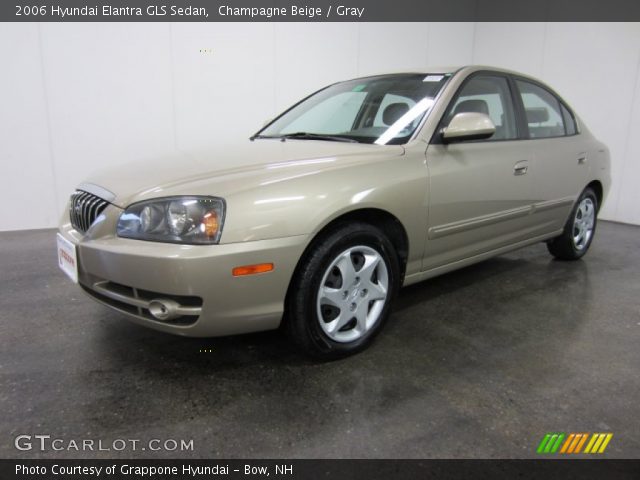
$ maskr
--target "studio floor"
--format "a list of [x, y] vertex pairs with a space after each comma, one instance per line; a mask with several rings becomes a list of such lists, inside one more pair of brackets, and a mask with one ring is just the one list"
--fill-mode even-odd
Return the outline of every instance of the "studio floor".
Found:
[[[603, 456], [640, 458], [640, 227], [601, 222], [591, 251], [583, 260], [569, 263], [554, 261], [542, 243], [402, 290], [389, 323], [370, 349], [352, 358], [329, 363], [316, 363], [294, 352], [278, 332], [214, 339], [190, 339], [161, 334], [129, 323], [123, 317], [89, 299], [57, 269], [54, 230], [0, 232], [0, 458], [161, 458], [165, 457], [224, 458], [535, 458], [537, 445], [547, 432], [613, 432], [613, 437]], [[114, 439], [193, 439], [193, 451], [18, 451], [14, 446], [15, 436], [44, 434], [66, 440], [101, 439], [109, 446]]]

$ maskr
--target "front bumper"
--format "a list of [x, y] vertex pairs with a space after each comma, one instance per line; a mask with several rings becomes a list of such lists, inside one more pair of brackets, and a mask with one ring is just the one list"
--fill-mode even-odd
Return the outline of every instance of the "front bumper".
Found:
[[[247, 242], [206, 246], [180, 245], [119, 238], [115, 234], [115, 222], [119, 213], [117, 207], [109, 206], [84, 235], [76, 230], [64, 218], [59, 230], [64, 237], [76, 245], [78, 266], [78, 279], [83, 290], [96, 300], [127, 315], [133, 322], [159, 330], [180, 335], [202, 337], [238, 334], [277, 328], [281, 322], [287, 289], [297, 263], [308, 241], [305, 235]], [[165, 322], [155, 319], [148, 311], [149, 302], [155, 298], [166, 298], [177, 302], [182, 308], [179, 318]], [[234, 278], [231, 273], [234, 267], [268, 262], [274, 264], [274, 270], [267, 273]]]

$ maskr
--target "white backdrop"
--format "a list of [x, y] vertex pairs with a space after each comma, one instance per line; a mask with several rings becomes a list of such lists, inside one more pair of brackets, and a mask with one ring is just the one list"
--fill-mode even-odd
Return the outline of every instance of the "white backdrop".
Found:
[[488, 64], [521, 70], [546, 80], [570, 102], [598, 137], [610, 145], [615, 183], [601, 216], [640, 225], [640, 193], [636, 186], [640, 178], [640, 24], [482, 23], [357, 23], [153, 24], [116, 23], [94, 24], [0, 24], [0, 166], [0, 230], [54, 227], [73, 188], [92, 171], [108, 165], [124, 166], [137, 159], [160, 155], [174, 148], [189, 149], [246, 138], [267, 120], [296, 100], [330, 82], [382, 71], [423, 69], [430, 65]]

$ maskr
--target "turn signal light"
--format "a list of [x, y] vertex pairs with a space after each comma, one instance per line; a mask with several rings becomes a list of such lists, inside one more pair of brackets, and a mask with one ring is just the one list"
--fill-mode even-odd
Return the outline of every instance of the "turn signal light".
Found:
[[244, 276], [268, 272], [274, 269], [274, 263], [264, 263], [260, 264], [242, 266], [233, 268], [232, 275], [236, 277], [239, 276]]
[[210, 211], [205, 215], [203, 219], [204, 231], [205, 235], [209, 238], [214, 238], [218, 232], [219, 224], [218, 217], [215, 211]]

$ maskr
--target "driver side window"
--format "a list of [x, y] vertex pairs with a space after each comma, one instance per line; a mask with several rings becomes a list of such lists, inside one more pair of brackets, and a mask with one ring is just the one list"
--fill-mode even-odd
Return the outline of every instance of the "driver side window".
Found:
[[456, 114], [470, 112], [486, 114], [490, 117], [496, 128], [495, 134], [485, 141], [514, 139], [518, 138], [513, 104], [510, 90], [507, 79], [503, 77], [483, 75], [479, 75], [470, 79], [463, 87], [449, 109], [447, 124]]

